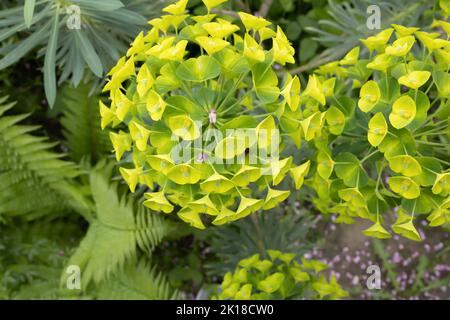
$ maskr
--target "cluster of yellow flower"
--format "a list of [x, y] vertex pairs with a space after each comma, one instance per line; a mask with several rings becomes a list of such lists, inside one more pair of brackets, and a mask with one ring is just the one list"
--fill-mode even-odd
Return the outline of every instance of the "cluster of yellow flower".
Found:
[[[177, 215], [196, 228], [205, 228], [200, 214], [215, 216], [213, 224], [221, 224], [239, 219], [261, 209], [266, 210], [274, 207], [289, 196], [290, 190], [275, 190], [290, 171], [298, 189], [309, 169], [309, 163], [296, 166], [291, 158], [273, 157], [284, 139], [276, 143], [270, 132], [286, 132], [281, 122], [275, 120], [274, 115], [279, 117], [287, 111], [296, 111], [300, 103], [300, 80], [286, 74], [283, 88], [279, 88], [279, 79], [273, 69], [274, 64], [294, 63], [294, 49], [281, 29], [272, 30], [270, 21], [240, 11], [240, 21], [245, 28], [243, 37], [237, 32], [242, 30], [229, 16], [221, 17], [211, 11], [224, 0], [204, 1], [208, 13], [199, 17], [186, 14], [187, 0], [181, 0], [163, 9], [168, 14], [148, 22], [152, 27], [148, 33], [140, 32], [126, 54], [109, 73], [110, 78], [103, 90], [110, 93], [111, 106], [100, 103], [103, 128], [110, 126], [119, 129], [110, 133], [117, 160], [134, 165], [123, 164], [120, 171], [132, 191], [140, 184], [156, 190], [145, 194], [144, 205], [154, 210], [170, 213], [178, 206]], [[207, 149], [205, 143], [196, 144], [209, 129], [217, 129], [222, 136], [212, 149]], [[182, 143], [194, 145], [192, 156], [180, 161], [174, 151]], [[250, 163], [248, 151], [255, 145], [270, 155], [270, 159], [261, 159], [258, 153], [256, 163]], [[249, 129], [256, 138], [250, 141], [239, 135], [226, 133], [231, 129]], [[259, 195], [263, 189], [267, 191], [263, 199], [249, 197], [251, 193]], [[264, 48], [271, 39], [273, 45], [269, 51]], [[218, 165], [217, 158], [228, 163]], [[243, 162], [230, 161], [242, 157]]]

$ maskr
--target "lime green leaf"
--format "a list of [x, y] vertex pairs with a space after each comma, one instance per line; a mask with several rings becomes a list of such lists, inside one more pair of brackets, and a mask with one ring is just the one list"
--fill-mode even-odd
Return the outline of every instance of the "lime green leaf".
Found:
[[435, 83], [439, 93], [439, 96], [445, 98], [449, 96], [450, 94], [450, 74], [447, 72], [440, 71], [437, 71], [433, 72], [433, 79]]
[[380, 112], [373, 116], [369, 122], [368, 127], [368, 140], [371, 145], [375, 147], [379, 145], [383, 140], [387, 134], [388, 130], [387, 124], [383, 114]]
[[389, 185], [393, 191], [397, 193], [407, 199], [412, 199], [416, 198], [420, 196], [420, 188], [415, 181], [408, 177], [398, 176], [394, 176], [396, 177], [390, 177], [388, 181]]
[[326, 111], [325, 121], [327, 122], [330, 133], [334, 134], [335, 135], [339, 135], [343, 132], [345, 125], [345, 116], [342, 111], [336, 107], [332, 106]]
[[296, 190], [300, 189], [303, 184], [305, 176], [308, 174], [310, 166], [310, 160], [298, 166], [290, 169], [290, 171], [291, 175], [295, 183]]
[[280, 289], [281, 285], [284, 280], [285, 277], [282, 273], [278, 272], [267, 277], [263, 280], [258, 283], [257, 288], [260, 290], [265, 292], [269, 294], [273, 293]]
[[139, 151], [145, 151], [147, 148], [148, 143], [148, 139], [150, 135], [150, 131], [140, 124], [135, 121], [130, 121], [129, 126], [130, 134], [132, 138], [136, 143], [136, 145]]
[[447, 196], [450, 192], [450, 173], [448, 172], [446, 173], [438, 174], [432, 188], [432, 192], [435, 194], [439, 194], [443, 196]]
[[390, 168], [395, 172], [398, 173], [402, 174], [407, 177], [410, 177], [415, 176], [421, 174], [422, 170], [420, 165], [417, 160], [416, 160], [412, 157], [408, 155], [397, 155], [399, 156], [395, 156], [388, 159]]
[[263, 273], [267, 272], [272, 266], [273, 264], [273, 262], [269, 260], [261, 260], [263, 261], [259, 261], [255, 264], [255, 268]]
[[241, 196], [241, 198], [238, 209], [237, 208], [235, 219], [239, 219], [243, 218], [247, 216], [253, 212], [257, 211], [262, 208], [263, 204], [264, 204], [264, 200], [260, 199], [246, 198], [248, 197]]
[[175, 116], [169, 118], [168, 124], [173, 134], [180, 137], [184, 140], [189, 141], [194, 140], [200, 137], [200, 129], [196, 124], [189, 116], [185, 115], [181, 115]]
[[423, 85], [427, 82], [431, 75], [432, 74], [428, 71], [413, 71], [403, 76], [398, 79], [398, 82], [403, 85], [413, 89], [417, 89]]
[[221, 68], [219, 63], [213, 58], [209, 56], [201, 56], [198, 58], [191, 58], [184, 62], [180, 64], [176, 70], [176, 75], [182, 80], [186, 81], [201, 82], [210, 79], [216, 78], [220, 74]]
[[263, 208], [263, 210], [268, 210], [274, 208], [280, 203], [287, 199], [290, 194], [290, 190], [277, 190], [270, 188], [269, 187], [268, 191]]
[[144, 195], [146, 199], [143, 204], [147, 207], [157, 212], [161, 211], [165, 213], [170, 213], [174, 210], [174, 206], [168, 201], [163, 192], [157, 192], [153, 193], [145, 193]]
[[234, 220], [233, 217], [237, 214], [225, 207], [222, 207], [219, 213], [212, 223], [215, 225], [222, 225]]
[[256, 134], [258, 141], [258, 146], [263, 149], [270, 149], [272, 142], [272, 138], [277, 128], [274, 118], [270, 115], [262, 121], [260, 122], [256, 128]]
[[208, 11], [212, 11], [210, 10], [212, 9], [227, 1], [228, 0], [202, 0], [205, 5], [208, 9]]
[[415, 40], [414, 36], [408, 36], [402, 37], [394, 41], [392, 45], [386, 47], [385, 52], [386, 54], [395, 56], [399, 57], [403, 57], [407, 55], [411, 49], [415, 42]]
[[272, 69], [267, 63], [257, 63], [252, 67], [253, 81], [256, 91], [258, 97], [264, 104], [275, 102], [278, 98], [280, 94], [279, 88], [277, 87], [278, 83], [278, 79], [275, 72]]
[[201, 230], [205, 229], [205, 227], [198, 213], [195, 212], [188, 209], [181, 209], [177, 214], [180, 219], [189, 224], [193, 227]]
[[360, 94], [359, 93], [360, 98], [358, 102], [358, 107], [364, 112], [368, 112], [377, 104], [380, 99], [381, 95], [380, 90], [378, 85], [375, 81], [371, 80], [367, 82], [361, 87]]
[[230, 180], [223, 176], [217, 173], [215, 173], [207, 179], [200, 184], [201, 189], [206, 192], [209, 193], [217, 193], [221, 194], [225, 193], [234, 187], [234, 184]]
[[357, 157], [351, 153], [345, 152], [337, 155], [335, 162], [335, 172], [339, 178], [343, 179], [345, 185], [358, 188], [367, 185], [368, 179], [367, 173], [365, 171], [361, 166]]
[[217, 157], [223, 159], [231, 159], [244, 153], [247, 147], [244, 138], [237, 136], [231, 136], [225, 138], [218, 142], [215, 148], [214, 152]]
[[423, 169], [419, 175], [415, 177], [415, 180], [422, 186], [432, 186], [434, 183], [436, 179], [436, 173], [440, 173], [442, 171], [442, 167], [439, 162], [439, 161], [432, 157], [420, 157], [416, 159], [420, 165]]
[[251, 295], [252, 291], [252, 285], [250, 284], [244, 284], [239, 290], [234, 297], [234, 299], [239, 300], [250, 300]]
[[232, 181], [236, 186], [243, 187], [247, 186], [250, 183], [257, 181], [261, 176], [261, 169], [257, 167], [247, 166], [249, 165], [243, 165], [239, 171], [233, 176]]
[[228, 46], [230, 45], [230, 43], [226, 41], [221, 39], [204, 36], [201, 36], [196, 38], [196, 40], [200, 45], [209, 55], [213, 55], [213, 54], [222, 50]]
[[317, 155], [317, 170], [320, 176], [324, 179], [328, 179], [331, 175], [333, 171], [334, 167], [334, 162], [328, 153], [323, 151], [319, 151]]
[[119, 170], [122, 176], [129, 186], [130, 190], [134, 193], [137, 185], [139, 181], [139, 177], [142, 173], [142, 168], [138, 168], [130, 169], [120, 167]]
[[379, 223], [378, 222], [363, 231], [363, 234], [370, 237], [374, 237], [380, 239], [387, 239], [392, 237], [390, 233]]
[[194, 184], [198, 182], [201, 178], [201, 174], [198, 170], [191, 166], [187, 164], [180, 164], [175, 166], [174, 166], [168, 171], [167, 176], [168, 178], [176, 183], [181, 185], [188, 184]]
[[239, 262], [239, 266], [241, 266], [244, 268], [249, 268], [253, 267], [258, 263], [260, 255], [258, 254], [254, 254], [248, 258], [244, 259]]
[[348, 52], [348, 53], [344, 56], [345, 57], [338, 62], [342, 65], [355, 65], [357, 62], [359, 58], [360, 49], [359, 45]]
[[276, 259], [282, 254], [281, 251], [277, 250], [274, 250], [270, 249], [268, 250], [267, 251], [267, 252], [272, 261]]
[[201, 213], [212, 215], [216, 215], [219, 213], [216, 207], [216, 206], [211, 200], [208, 195], [205, 195], [205, 196], [197, 200], [189, 202], [188, 205], [189, 208], [196, 212]]
[[159, 154], [157, 155], [152, 155], [148, 156], [146, 160], [149, 164], [151, 168], [158, 172], [162, 172], [163, 174], [167, 174], [168, 171], [175, 165], [169, 154]]
[[247, 33], [246, 32], [244, 39], [244, 56], [247, 58], [251, 61], [262, 62], [264, 62], [265, 58], [266, 57], [263, 49], [254, 38]]
[[116, 154], [116, 160], [119, 161], [122, 157], [122, 156], [126, 151], [130, 151], [131, 149], [132, 140], [130, 135], [121, 131], [117, 134], [113, 132], [110, 132], [110, 139], [111, 141]]
[[184, 13], [185, 12], [188, 1], [189, 0], [181, 0], [177, 2], [166, 7], [162, 9], [162, 11], [170, 13], [174, 15], [180, 15]]
[[416, 105], [416, 114], [413, 120], [410, 124], [408, 124], [407, 128], [414, 131], [415, 130], [421, 127], [427, 118], [429, 109], [430, 109], [430, 102], [427, 96], [424, 92], [420, 91], [418, 91], [416, 95], [416, 93], [411, 91], [408, 95], [412, 98], [417, 98], [415, 99]]
[[402, 128], [406, 126], [412, 122], [416, 114], [416, 104], [414, 100], [408, 95], [404, 95], [396, 100], [392, 106], [392, 110], [389, 116], [389, 120], [394, 127], [398, 129]]
[[319, 102], [320, 104], [325, 105], [326, 101], [325, 94], [324, 96], [322, 84], [318, 78], [315, 74], [311, 75], [310, 74], [308, 81], [307, 86], [304, 91], [303, 94], [304, 95], [312, 98]]
[[238, 14], [247, 31], [254, 30], [259, 30], [263, 28], [267, 27], [272, 24], [271, 23], [265, 19], [261, 17], [257, 17], [247, 13], [242, 12], [238, 12]]
[[289, 272], [296, 282], [305, 282], [310, 280], [310, 277], [308, 273], [300, 270], [300, 269], [292, 267], [290, 267], [289, 270]]
[[410, 221], [400, 224], [396, 224], [392, 227], [393, 231], [409, 239], [416, 241], [420, 241], [422, 240], [420, 235], [416, 229], [412, 221], [412, 219], [408, 220]]

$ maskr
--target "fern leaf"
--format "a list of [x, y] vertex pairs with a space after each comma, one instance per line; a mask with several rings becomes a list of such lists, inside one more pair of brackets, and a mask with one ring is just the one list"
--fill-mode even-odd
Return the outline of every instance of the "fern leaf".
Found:
[[37, 137], [30, 134], [39, 127], [18, 124], [28, 115], [4, 115], [15, 103], [3, 104], [6, 98], [0, 98], [0, 107], [0, 215], [15, 216], [26, 215], [26, 219], [33, 219], [44, 215], [62, 213], [71, 207], [71, 199], [68, 199], [67, 195], [74, 192], [69, 183], [72, 178], [79, 174], [74, 164], [60, 159], [65, 155], [56, 153], [51, 150], [55, 145], [44, 137]]
[[91, 86], [87, 84], [83, 84], [76, 88], [69, 86], [65, 86], [60, 90], [56, 108], [63, 109], [63, 115], [61, 122], [69, 153], [72, 159], [79, 161], [85, 156], [90, 156], [91, 160], [95, 162], [106, 154], [112, 149], [107, 131], [101, 130], [100, 123], [100, 117], [98, 104], [99, 98], [98, 94], [90, 94]]
[[161, 273], [157, 273], [155, 269], [148, 266], [149, 265], [142, 261], [136, 266], [133, 264], [128, 264], [123, 271], [114, 276], [104, 283], [98, 291], [98, 299], [119, 300], [123, 300], [127, 299], [132, 300], [160, 300], [177, 299], [179, 294], [171, 289], [166, 279]]
[[132, 201], [127, 201], [124, 197], [120, 198], [117, 193], [116, 186], [108, 184], [110, 174], [104, 172], [111, 170], [95, 169], [90, 176], [90, 183], [93, 197], [96, 207], [95, 217], [91, 223], [86, 236], [81, 242], [79, 247], [69, 261], [69, 265], [78, 265], [82, 271], [82, 284], [85, 288], [92, 279], [97, 284], [118, 269], [122, 269], [126, 262], [132, 260], [136, 255], [136, 248], [138, 247], [145, 251], [152, 250], [168, 232], [168, 226], [160, 216], [152, 215], [147, 210], [141, 209], [136, 212]]

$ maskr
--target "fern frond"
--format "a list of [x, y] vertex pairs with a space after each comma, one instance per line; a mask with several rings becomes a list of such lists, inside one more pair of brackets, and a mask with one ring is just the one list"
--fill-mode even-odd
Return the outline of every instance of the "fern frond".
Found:
[[125, 268], [119, 273], [109, 279], [102, 285], [98, 291], [98, 299], [119, 300], [159, 300], [178, 299], [178, 294], [176, 291], [172, 290], [165, 276], [164, 276], [146, 263], [142, 261], [137, 266], [134, 264], [127, 264]]
[[78, 265], [82, 271], [82, 283], [85, 288], [92, 279], [98, 284], [115, 271], [122, 268], [126, 261], [132, 260], [136, 255], [136, 247], [145, 251], [152, 250], [169, 231], [169, 227], [160, 216], [152, 215], [144, 209], [135, 210], [133, 201], [118, 196], [116, 186], [109, 184], [110, 174], [104, 172], [111, 170], [97, 169], [92, 171], [90, 178], [91, 191], [96, 207], [95, 217], [91, 222], [87, 234], [81, 242], [79, 247], [69, 261], [69, 265]]
[[72, 223], [66, 219], [50, 221], [44, 220], [27, 224], [21, 223], [17, 225], [0, 226], [0, 295], [5, 299], [51, 299], [74, 296], [80, 293], [70, 290], [61, 290], [59, 286], [59, 279], [61, 271], [69, 256], [76, 239], [82, 235], [77, 223]]
[[100, 99], [98, 93], [90, 94], [91, 86], [88, 84], [82, 84], [76, 88], [66, 85], [59, 91], [56, 108], [63, 110], [63, 115], [61, 122], [69, 153], [72, 159], [79, 161], [85, 156], [90, 156], [91, 161], [95, 162], [104, 156], [112, 149], [107, 131], [101, 129], [98, 102]]
[[4, 115], [14, 104], [2, 104], [7, 100], [3, 97], [0, 102], [0, 215], [14, 216], [26, 215], [26, 219], [33, 219], [43, 215], [59, 213], [64, 211], [71, 207], [71, 200], [66, 196], [74, 192], [69, 183], [70, 179], [79, 174], [74, 164], [60, 159], [65, 155], [56, 153], [51, 150], [55, 145], [44, 137], [33, 136], [29, 134], [38, 128], [34, 126], [20, 125], [18, 123], [29, 115]]

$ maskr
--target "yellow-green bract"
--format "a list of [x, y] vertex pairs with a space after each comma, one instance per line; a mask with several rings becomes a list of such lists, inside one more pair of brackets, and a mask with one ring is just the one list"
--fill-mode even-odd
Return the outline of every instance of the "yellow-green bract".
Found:
[[[207, 13], [201, 16], [189, 15], [187, 9], [188, 1], [181, 0], [163, 9], [166, 14], [150, 21], [150, 31], [139, 33], [126, 54], [111, 71], [103, 92], [109, 92], [110, 105], [100, 104], [103, 128], [111, 127], [110, 136], [122, 176], [134, 193], [138, 188], [145, 191], [144, 205], [153, 210], [166, 213], [177, 213], [180, 219], [199, 229], [206, 228], [201, 215], [211, 216], [213, 224], [219, 225], [243, 218], [259, 210], [268, 210], [277, 206], [289, 196], [290, 191], [281, 185], [288, 175], [292, 176], [296, 188], [300, 188], [309, 169], [309, 161], [295, 163], [292, 156], [283, 157], [279, 154], [287, 143], [300, 145], [301, 124], [299, 120], [300, 80], [286, 73], [280, 77], [274, 71], [274, 64], [294, 63], [294, 50], [281, 28], [273, 26], [263, 18], [240, 12], [239, 19], [212, 13], [212, 9], [227, 1], [203, 0]], [[303, 126], [310, 136], [317, 130], [313, 125], [324, 120], [315, 118]], [[307, 90], [313, 98], [324, 100], [317, 91], [317, 83], [311, 82]]]
[[[305, 182], [313, 191], [313, 201], [321, 212], [337, 214], [337, 223], [352, 223], [359, 218], [373, 221], [372, 225], [362, 232], [366, 235], [382, 239], [390, 238], [393, 232], [415, 241], [421, 241], [421, 235], [415, 225], [415, 217], [426, 214], [430, 226], [438, 226], [450, 222], [449, 198], [450, 190], [449, 106], [450, 54], [450, 23], [443, 21], [434, 21], [432, 27], [442, 29], [441, 33], [422, 31], [418, 28], [395, 25], [361, 41], [371, 54], [366, 59], [359, 47], [352, 49], [342, 60], [332, 62], [320, 67], [315, 73], [316, 90], [309, 90], [318, 103], [301, 105], [306, 123], [305, 140], [313, 139], [314, 160], [311, 164], [313, 177]], [[332, 80], [339, 89], [324, 100], [321, 96], [320, 84]], [[390, 229], [386, 224], [384, 217], [390, 214], [398, 217]], [[326, 120], [325, 126], [319, 125], [323, 114]]]
[[251, 257], [241, 260], [233, 273], [229, 272], [225, 274], [217, 295], [212, 299], [229, 300], [263, 300], [286, 299], [340, 299], [348, 295], [346, 291], [341, 288], [333, 274], [328, 281], [321, 272], [327, 268], [327, 264], [317, 260], [307, 259], [303, 258], [299, 259], [296, 254], [283, 252], [276, 250], [267, 250], [264, 258], [259, 254], [252, 255]]

